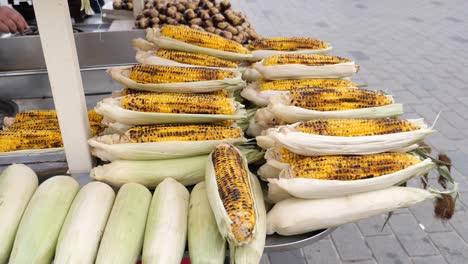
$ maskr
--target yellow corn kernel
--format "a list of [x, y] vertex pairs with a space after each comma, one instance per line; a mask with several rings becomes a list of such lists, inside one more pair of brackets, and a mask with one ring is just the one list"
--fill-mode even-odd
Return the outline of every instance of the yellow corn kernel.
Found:
[[173, 141], [194, 141], [219, 140], [233, 138], [242, 138], [243, 133], [241, 128], [236, 128], [216, 125], [202, 124], [197, 125], [156, 125], [138, 126], [131, 128], [125, 133], [125, 137], [128, 138], [128, 141], [134, 143], [152, 142]]
[[149, 65], [141, 64], [133, 66], [131, 70], [130, 79], [140, 83], [165, 83], [188, 82], [206, 81], [215, 80], [221, 80], [235, 77], [234, 73], [230, 71], [218, 69], [195, 67], [164, 66], [158, 65]]
[[214, 166], [219, 194], [225, 209], [232, 222], [231, 227], [234, 235], [237, 241], [242, 242], [252, 238], [256, 223], [256, 217], [255, 206], [250, 184], [249, 179], [249, 174], [248, 169], [243, 162], [242, 158], [233, 146], [223, 144], [217, 147], [212, 153], [212, 161]]
[[161, 49], [154, 54], [159, 57], [160, 57], [181, 63], [200, 66], [211, 67], [233, 68], [237, 68], [237, 64], [233, 62], [217, 58], [213, 56], [202, 54], [188, 52], [171, 50], [167, 50]]
[[410, 154], [404, 153], [378, 153], [380, 154], [350, 156], [346, 155], [303, 157], [291, 164], [291, 170], [296, 178], [307, 178], [325, 180], [342, 180], [342, 181], [372, 178], [396, 172], [421, 162], [418, 158]]
[[191, 94], [169, 93], [161, 93], [159, 94], [141, 94], [129, 95], [122, 97], [122, 106], [126, 109], [136, 111], [147, 112], [170, 113], [206, 114], [221, 114], [230, 115], [234, 114], [236, 110], [232, 99], [221, 95], [205, 94]]
[[291, 105], [307, 109], [319, 111], [333, 111], [354, 109], [374, 107], [383, 106], [392, 104], [392, 99], [382, 93], [368, 90], [351, 88], [326, 88], [304, 87], [306, 88], [301, 88], [290, 91]]
[[249, 50], [269, 50], [288, 51], [292, 51], [308, 49], [325, 49], [329, 47], [328, 43], [321, 40], [311, 38], [299, 37], [276, 37], [272, 38], [268, 38], [257, 40], [252, 41], [249, 45]]
[[285, 80], [267, 81], [261, 80], [259, 90], [262, 91], [272, 90], [281, 91], [289, 91], [300, 88], [307, 87], [332, 88], [340, 88], [355, 87], [358, 85], [348, 80], [342, 79], [304, 79], [300, 80]]
[[166, 37], [174, 39], [190, 44], [202, 47], [232, 52], [244, 54], [248, 54], [251, 52], [245, 48], [240, 44], [234, 41], [226, 39], [218, 35], [206, 32], [199, 31], [186, 26], [164, 25], [161, 30], [161, 34]]
[[346, 137], [379, 135], [412, 131], [419, 129], [416, 125], [406, 120], [394, 119], [387, 118], [385, 119], [328, 119], [314, 120], [305, 122], [301, 122], [298, 126], [299, 131], [306, 133], [313, 134], [331, 136], [342, 136]]

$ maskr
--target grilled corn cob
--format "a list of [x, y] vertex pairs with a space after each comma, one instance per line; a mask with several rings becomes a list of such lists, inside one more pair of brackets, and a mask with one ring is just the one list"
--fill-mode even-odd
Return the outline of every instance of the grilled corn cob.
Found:
[[225, 127], [227, 126], [209, 125], [201, 124], [199, 125], [177, 125], [161, 126], [157, 125], [143, 126], [137, 126], [129, 129], [125, 134], [129, 141], [133, 143], [153, 142], [170, 141], [194, 141], [215, 140], [219, 140], [229, 138], [237, 138], [242, 137], [242, 130], [239, 128]]
[[362, 136], [380, 135], [403, 132], [413, 131], [419, 129], [416, 125], [406, 120], [394, 119], [324, 119], [322, 120], [314, 120], [300, 123], [297, 127], [301, 132], [312, 134], [331, 136], [341, 136], [345, 137]]
[[[34, 110], [30, 111], [27, 111], [18, 113], [15, 117], [15, 122], [34, 121], [48, 119], [57, 119], [57, 115], [55, 110]], [[90, 121], [97, 122], [101, 122], [103, 117], [95, 112], [94, 110], [89, 110], [88, 113], [88, 117]]]
[[312, 54], [280, 54], [272, 56], [264, 59], [263, 65], [267, 66], [287, 64], [299, 64], [315, 66], [332, 65], [341, 63], [352, 62], [351, 60], [336, 56], [332, 56]]
[[250, 50], [269, 50], [288, 51], [292, 51], [306, 49], [324, 49], [329, 47], [329, 43], [317, 39], [300, 37], [276, 37], [274, 38], [269, 38], [257, 40], [252, 41], [248, 46]]
[[181, 63], [186, 64], [209, 67], [235, 68], [237, 68], [237, 63], [225, 60], [212, 56], [204, 54], [195, 53], [180, 51], [160, 49], [154, 54], [159, 57], [160, 57]]
[[232, 52], [244, 54], [248, 54], [251, 53], [240, 44], [230, 40], [224, 38], [215, 34], [200, 31], [184, 26], [164, 25], [161, 30], [161, 34], [166, 37], [174, 39], [190, 44], [202, 47]]
[[421, 162], [418, 158], [410, 154], [404, 153], [382, 153], [378, 154], [349, 156], [347, 155], [327, 156], [304, 157], [292, 163], [290, 168], [291, 172], [290, 175], [299, 178], [308, 178], [326, 180], [355, 180], [372, 178], [393, 173], [404, 169]]
[[160, 94], [137, 94], [124, 96], [122, 99], [122, 104], [123, 108], [135, 111], [147, 112], [170, 113], [210, 114], [220, 114], [231, 115], [235, 113], [236, 108], [232, 99], [222, 95], [206, 94], [189, 94], [167, 93], [162, 93]]
[[140, 64], [132, 67], [131, 70], [130, 79], [140, 83], [167, 83], [190, 82], [220, 80], [235, 77], [235, 73], [230, 71], [210, 68], [190, 67], [167, 66], [155, 65], [148, 65]]
[[[253, 237], [257, 219], [256, 210], [252, 192], [252, 187], [249, 178], [249, 172], [243, 157], [235, 147], [227, 144], [220, 144], [215, 148], [210, 156], [212, 164], [214, 168], [215, 175], [218, 192], [224, 208], [231, 221], [231, 228], [235, 243], [239, 245], [246, 243]], [[211, 206], [213, 207], [213, 201], [210, 201]], [[212, 177], [210, 175], [206, 177]]]
[[291, 105], [307, 109], [319, 111], [334, 111], [382, 106], [392, 104], [392, 99], [390, 97], [378, 92], [367, 90], [351, 88], [342, 88], [338, 89], [332, 88], [324, 88], [306, 87], [293, 90], [290, 93]]
[[275, 91], [290, 91], [298, 88], [309, 87], [332, 88], [339, 88], [356, 87], [357, 85], [349, 80], [341, 79], [304, 79], [302, 80], [285, 80], [267, 81], [263, 80], [259, 81], [259, 91], [268, 91], [270, 90]]
[[0, 140], [3, 144], [0, 144], [0, 152], [5, 152], [21, 150], [32, 149], [40, 149], [61, 147], [63, 146], [60, 132], [57, 130], [20, 130], [16, 131], [0, 131]]
[[[8, 130], [13, 131], [22, 130], [26, 129], [27, 130], [59, 130], [59, 124], [57, 119], [41, 119], [39, 120], [35, 120], [20, 122], [16, 122], [8, 128]], [[107, 126], [101, 123], [94, 122], [90, 122], [91, 133], [92, 135], [96, 135], [102, 132]]]

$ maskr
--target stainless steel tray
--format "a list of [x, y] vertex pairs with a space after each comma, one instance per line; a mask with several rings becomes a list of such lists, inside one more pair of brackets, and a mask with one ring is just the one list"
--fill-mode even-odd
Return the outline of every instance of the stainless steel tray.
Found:
[[299, 235], [289, 236], [283, 236], [276, 234], [272, 235], [268, 235], [266, 240], [265, 251], [266, 253], [270, 252], [274, 252], [287, 251], [298, 249], [308, 246], [320, 240], [332, 232], [336, 228], [329, 228], [327, 229], [319, 230]]

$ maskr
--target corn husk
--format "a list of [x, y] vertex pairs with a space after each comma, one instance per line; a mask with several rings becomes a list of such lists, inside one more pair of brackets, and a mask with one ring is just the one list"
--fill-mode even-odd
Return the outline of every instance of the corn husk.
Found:
[[222, 143], [241, 144], [247, 141], [244, 137], [219, 140], [191, 141], [167, 141], [144, 143], [118, 143], [122, 135], [115, 134], [111, 135], [106, 135], [92, 138], [87, 141], [92, 148], [90, 153], [104, 161], [111, 161], [119, 159], [128, 160], [153, 160], [170, 159], [195, 156], [210, 153], [218, 144]]
[[132, 40], [132, 45], [134, 49], [138, 52], [139, 51], [156, 51], [158, 48], [155, 44], [150, 42], [146, 40], [141, 38], [137, 38]]
[[[329, 118], [338, 119], [351, 119], [356, 118], [371, 119], [375, 119], [399, 116], [403, 114], [403, 105], [399, 103], [394, 103], [384, 106], [361, 108], [348, 110], [328, 111], [320, 111], [312, 110], [290, 105], [289, 104], [291, 100], [289, 95], [280, 95], [278, 96], [274, 96], [270, 98], [270, 103], [268, 106], [269, 111], [275, 116], [275, 118], [288, 123], [294, 123], [303, 121], [307, 121], [315, 119], [325, 119]], [[393, 100], [392, 96], [387, 96], [389, 97]]]
[[232, 102], [236, 108], [236, 112], [232, 115], [200, 114], [172, 113], [142, 112], [129, 110], [122, 107], [122, 97], [107, 98], [102, 101], [98, 102], [95, 108], [96, 112], [104, 116], [108, 120], [112, 120], [123, 124], [132, 125], [160, 124], [189, 123], [205, 123], [216, 122], [226, 120], [238, 120], [246, 117], [246, 111], [243, 105], [235, 101]]
[[261, 84], [258, 82], [253, 82], [249, 84], [243, 89], [242, 88], [241, 96], [251, 102], [258, 106], [262, 106], [264, 107], [268, 105], [270, 97], [280, 95], [285, 95], [289, 94], [289, 91], [268, 90], [260, 91], [259, 89]]
[[261, 73], [256, 70], [256, 69], [251, 66], [250, 67], [246, 67], [242, 73], [242, 79], [250, 82], [254, 82], [258, 80], [262, 77]]
[[168, 264], [179, 264], [182, 260], [185, 248], [187, 233], [188, 210], [189, 204], [189, 192], [185, 187], [173, 179], [167, 178], [155, 190], [150, 206], [145, 233], [142, 257], [142, 263], [153, 264], [163, 263]]
[[[207, 194], [209, 202], [217, 223], [218, 229], [221, 234], [229, 243], [230, 247], [234, 246], [238, 247], [249, 243], [253, 239], [251, 238], [241, 242], [236, 239], [233, 233], [232, 228], [232, 221], [229, 216], [223, 204], [218, 190], [218, 186], [216, 178], [216, 174], [214, 166], [212, 159], [212, 154], [210, 154], [207, 160], [207, 164], [206, 168], [205, 179]], [[252, 187], [254, 186], [253, 179], [249, 173], [249, 183], [251, 191], [254, 197], [256, 190]], [[242, 155], [245, 168], [248, 168], [247, 160], [238, 149], [237, 151]], [[258, 220], [258, 213], [257, 204], [254, 199], [254, 206], [256, 214]], [[252, 231], [253, 236], [255, 236], [257, 231], [257, 223]]]
[[225, 259], [226, 241], [220, 234], [206, 194], [206, 187], [204, 182], [199, 182], [192, 190], [190, 197], [188, 225], [188, 244], [191, 264], [223, 264]]
[[190, 44], [174, 39], [166, 37], [161, 35], [160, 30], [156, 28], [148, 28], [146, 34], [147, 40], [153, 43], [160, 48], [165, 49], [176, 50], [197, 53], [205, 54], [228, 60], [240, 61], [241, 60], [247, 60], [251, 58], [253, 54], [244, 54], [213, 49], [211, 48], [202, 47]]
[[268, 50], [253, 50], [252, 52], [252, 56], [251, 61], [259, 61], [267, 57], [275, 55], [284, 54], [326, 54], [330, 52], [333, 48], [332, 46], [327, 47], [329, 48], [319, 49], [306, 49], [291, 51]]
[[121, 264], [136, 263], [141, 253], [149, 208], [152, 196], [149, 190], [140, 184], [130, 183], [123, 186], [118, 192], [101, 240], [95, 264]]
[[282, 146], [295, 153], [306, 156], [325, 155], [355, 155], [372, 154], [393, 151], [401, 151], [401, 149], [411, 146], [422, 140], [427, 135], [435, 131], [431, 128], [427, 127], [423, 119], [412, 119], [411, 122], [420, 128], [414, 131], [395, 133], [383, 135], [347, 137], [329, 136], [309, 134], [300, 132], [295, 129], [298, 123], [269, 129], [261, 136], [256, 137], [258, 145], [266, 149], [276, 146]]
[[351, 76], [357, 72], [355, 66], [355, 62], [346, 62], [337, 64], [329, 65], [315, 66], [311, 66], [299, 64], [288, 64], [280, 65], [264, 66], [262, 61], [253, 64], [254, 69], [258, 71], [264, 79], [270, 80], [291, 79], [325, 78], [340, 78], [347, 77]]
[[[186, 186], [194, 185], [204, 180], [205, 176], [207, 155], [199, 155], [197, 156], [166, 160], [151, 160], [145, 161], [117, 160], [110, 163], [93, 168], [90, 175], [93, 179], [106, 182], [112, 186], [119, 187], [124, 184], [132, 182], [141, 184], [152, 190], [166, 178], [172, 178]], [[255, 149], [245, 148], [239, 147], [246, 157], [249, 163], [257, 162], [263, 158], [263, 153]]]
[[242, 75], [237, 69], [229, 69], [237, 75], [233, 78], [228, 78], [221, 80], [216, 80], [192, 82], [164, 83], [139, 83], [129, 78], [130, 76], [132, 66], [121, 66], [108, 69], [107, 72], [114, 80], [132, 89], [153, 92], [166, 92], [189, 93], [203, 93], [212, 92], [225, 89], [228, 90], [236, 90], [245, 87], [245, 81], [242, 80], [241, 75]]
[[286, 236], [301, 234], [317, 230], [334, 227], [396, 210], [396, 209], [408, 207], [423, 201], [437, 197], [438, 196], [426, 190], [407, 187], [390, 187], [385, 189], [345, 196], [332, 198], [307, 200], [307, 199], [292, 198], [284, 200], [276, 204], [267, 214], [267, 234], [277, 233]]
[[288, 168], [281, 172], [279, 178], [271, 178], [267, 179], [269, 183], [269, 188], [268, 197], [270, 201], [277, 202], [284, 198], [284, 192], [293, 197], [307, 199], [318, 199], [338, 197], [359, 193], [383, 189], [403, 183], [416, 176], [422, 175], [428, 172], [436, 166], [429, 158], [417, 164], [408, 167], [402, 170], [389, 174], [367, 179], [345, 181], [333, 180], [326, 180], [299, 178], [292, 178], [291, 172]]
[[9, 257], [12, 249], [15, 236], [23, 214], [31, 198], [38, 187], [38, 178], [34, 171], [25, 165], [21, 164], [12, 164], [5, 169], [0, 175], [0, 242], [0, 263], [7, 263]]
[[79, 184], [72, 177], [66, 176], [55, 176], [47, 180], [40, 185], [32, 197], [23, 215], [17, 231], [15, 240], [9, 261], [10, 264], [23, 263], [48, 264], [52, 262], [59, 234], [73, 200], [79, 189]]
[[253, 183], [254, 195], [254, 199], [256, 203], [257, 215], [257, 223], [256, 232], [253, 238], [249, 244], [238, 247], [230, 244], [230, 264], [241, 264], [260, 263], [261, 258], [263, 253], [266, 241], [266, 237], [267, 219], [266, 213], [265, 202], [263, 198], [263, 192], [260, 184], [258, 180], [254, 174], [250, 173], [251, 181]]
[[103, 183], [97, 182], [91, 182], [84, 186], [78, 193], [71, 206], [61, 230], [56, 249], [54, 263], [83, 264], [93, 264], [96, 257], [100, 241], [110, 213], [112, 206], [114, 202], [115, 194], [111, 187]]

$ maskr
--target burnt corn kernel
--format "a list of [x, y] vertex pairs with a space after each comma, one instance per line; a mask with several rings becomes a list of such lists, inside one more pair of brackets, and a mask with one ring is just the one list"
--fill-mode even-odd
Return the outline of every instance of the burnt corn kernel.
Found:
[[259, 90], [262, 91], [272, 90], [283, 91], [289, 91], [300, 88], [307, 87], [332, 88], [339, 88], [356, 87], [357, 85], [349, 80], [341, 79], [302, 79], [300, 80], [285, 80], [267, 81], [263, 80], [259, 81], [260, 83]]
[[254, 201], [249, 180], [249, 173], [241, 155], [237, 151], [234, 146], [226, 144], [220, 144], [212, 153], [212, 161], [214, 166], [219, 194], [224, 207], [232, 222], [231, 227], [236, 240], [243, 243], [253, 237], [253, 233], [256, 223], [256, 214]]
[[252, 41], [248, 46], [250, 50], [270, 50], [289, 51], [293, 51], [307, 49], [325, 49], [329, 47], [328, 43], [321, 40], [311, 38], [297, 37], [277, 37], [273, 38], [268, 38], [256, 40]]
[[180, 63], [201, 66], [212, 67], [233, 68], [237, 68], [237, 64], [233, 62], [217, 58], [213, 56], [203, 54], [187, 52], [182, 51], [168, 50], [161, 49], [156, 52], [156, 56], [175, 61]]

